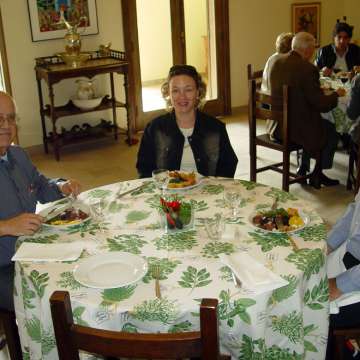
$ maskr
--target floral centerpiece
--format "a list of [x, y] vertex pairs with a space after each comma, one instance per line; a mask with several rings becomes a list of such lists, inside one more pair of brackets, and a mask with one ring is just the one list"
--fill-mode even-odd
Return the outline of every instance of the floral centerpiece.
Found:
[[180, 201], [176, 196], [170, 199], [166, 199], [160, 196], [160, 210], [161, 216], [163, 220], [162, 222], [164, 226], [166, 231], [173, 231], [188, 230], [193, 228], [194, 217], [193, 214], [193, 209], [191, 203], [183, 201]]

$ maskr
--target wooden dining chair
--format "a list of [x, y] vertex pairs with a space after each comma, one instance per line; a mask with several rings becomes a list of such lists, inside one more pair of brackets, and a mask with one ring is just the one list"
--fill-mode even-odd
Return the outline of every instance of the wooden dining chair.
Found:
[[259, 90], [260, 89], [262, 80], [263, 72], [263, 70], [253, 70], [251, 64], [248, 64], [247, 67], [247, 77], [248, 81], [253, 80], [257, 81], [256, 82], [256, 86]]
[[353, 189], [356, 195], [360, 187], [360, 152], [359, 154], [360, 149], [359, 144], [358, 144], [351, 140], [350, 142], [349, 149], [349, 160], [348, 167], [347, 186], [346, 184], [347, 190], [351, 190]]
[[335, 339], [335, 351], [334, 355], [335, 360], [341, 360], [345, 359], [344, 352], [346, 341], [350, 339], [356, 339], [359, 343], [360, 337], [360, 328], [345, 328], [343, 329], [334, 329], [333, 331], [333, 335]]
[[11, 360], [22, 360], [22, 352], [16, 319], [15, 311], [9, 311], [4, 309], [0, 309], [0, 324], [1, 322], [5, 333], [6, 342]]
[[203, 299], [200, 308], [200, 331], [168, 334], [157, 333], [153, 334], [140, 334], [97, 329], [74, 324], [69, 292], [55, 291], [50, 298], [50, 305], [58, 351], [60, 360], [79, 359], [79, 350], [85, 351], [107, 357], [114, 357], [162, 359], [199, 358], [209, 360], [230, 360], [230, 356], [222, 356], [219, 352], [219, 344], [217, 310], [218, 301], [214, 299]]
[[[289, 192], [289, 184], [304, 182], [311, 175], [301, 176], [294, 173], [290, 172], [290, 153], [293, 151], [298, 151], [302, 149], [301, 146], [290, 142], [289, 135], [289, 120], [288, 116], [289, 102], [289, 87], [284, 84], [282, 96], [271, 96], [261, 93], [256, 84], [256, 81], [253, 79], [249, 81], [249, 104], [248, 108], [249, 120], [249, 134], [250, 156], [250, 181], [256, 181], [257, 173], [269, 170], [273, 170], [282, 174], [282, 189]], [[282, 161], [261, 167], [257, 167], [257, 146], [268, 148], [278, 151], [282, 153]], [[273, 141], [267, 133], [257, 135], [257, 124], [258, 120], [267, 120], [267, 119], [277, 121], [281, 132], [282, 141]]]

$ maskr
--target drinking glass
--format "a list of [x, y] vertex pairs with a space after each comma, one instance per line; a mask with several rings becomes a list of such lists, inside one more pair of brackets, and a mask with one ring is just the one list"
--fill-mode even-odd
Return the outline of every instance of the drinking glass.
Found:
[[164, 169], [157, 169], [152, 171], [152, 177], [158, 189], [162, 191], [160, 192], [163, 193], [164, 187], [168, 179], [168, 170]]
[[231, 189], [227, 190], [225, 189], [224, 194], [223, 192], [225, 204], [232, 210], [232, 216], [235, 217], [237, 216], [237, 212], [239, 205], [240, 207], [241, 200], [241, 196], [239, 192]]
[[106, 207], [106, 202], [104, 199], [100, 199], [96, 198], [91, 200], [89, 206], [90, 211], [91, 215], [94, 220], [98, 225], [101, 232], [104, 230], [103, 227], [104, 219], [105, 221], [104, 211]]
[[207, 218], [205, 222], [205, 228], [208, 236], [212, 241], [216, 242], [220, 240], [221, 240], [223, 233], [225, 229], [225, 224], [223, 215], [219, 213], [217, 213], [214, 218]]

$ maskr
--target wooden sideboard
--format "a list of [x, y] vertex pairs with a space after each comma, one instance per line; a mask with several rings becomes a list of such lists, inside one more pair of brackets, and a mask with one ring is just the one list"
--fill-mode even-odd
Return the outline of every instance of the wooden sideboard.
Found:
[[[49, 150], [48, 145], [52, 144], [56, 160], [60, 160], [60, 149], [65, 146], [76, 143], [89, 141], [111, 136], [116, 140], [118, 139], [118, 132], [116, 108], [121, 107], [126, 110], [127, 126], [126, 142], [130, 145], [138, 141], [132, 138], [132, 127], [130, 123], [128, 95], [128, 70], [129, 64], [126, 60], [125, 53], [111, 49], [105, 55], [99, 51], [90, 52], [90, 58], [83, 65], [76, 67], [72, 67], [66, 64], [57, 56], [40, 57], [35, 59], [36, 63], [35, 70], [38, 90], [44, 149], [47, 154]], [[99, 106], [95, 108], [86, 110], [82, 110], [76, 107], [70, 99], [67, 104], [60, 106], [55, 106], [55, 100], [54, 85], [65, 79], [81, 77], [86, 77], [90, 79], [99, 74], [109, 74], [111, 94], [104, 96]], [[112, 121], [108, 122], [103, 120], [99, 125], [92, 127], [88, 124], [85, 124], [81, 127], [77, 125], [73, 127], [72, 131], [66, 131], [59, 132], [58, 120], [63, 117], [97, 111], [112, 109]], [[118, 101], [115, 96], [114, 73], [122, 75], [124, 79], [125, 98], [123, 102]], [[41, 84], [41, 80], [45, 81], [48, 88], [49, 104], [44, 104], [44, 98]], [[49, 118], [51, 122], [51, 129], [49, 133], [46, 124], [46, 118]]]

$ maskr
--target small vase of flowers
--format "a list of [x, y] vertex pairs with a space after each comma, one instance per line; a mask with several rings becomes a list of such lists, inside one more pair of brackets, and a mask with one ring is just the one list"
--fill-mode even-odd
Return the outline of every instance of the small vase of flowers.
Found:
[[193, 229], [194, 225], [194, 213], [193, 208], [190, 202], [181, 201], [176, 197], [166, 199], [160, 196], [160, 208], [161, 222], [163, 227], [167, 233], [181, 231], [185, 231]]

